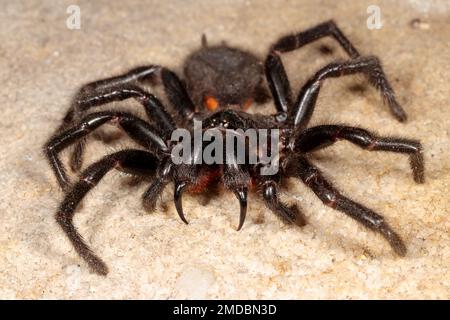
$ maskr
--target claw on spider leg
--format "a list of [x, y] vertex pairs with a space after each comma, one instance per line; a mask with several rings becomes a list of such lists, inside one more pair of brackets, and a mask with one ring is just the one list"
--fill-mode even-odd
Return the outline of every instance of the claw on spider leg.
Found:
[[382, 235], [389, 243], [391, 246], [393, 250], [398, 256], [403, 257], [407, 254], [407, 249], [399, 235], [394, 231], [391, 228], [388, 224], [384, 222], [380, 226], [378, 230]]
[[188, 183], [184, 182], [176, 182], [175, 184], [174, 197], [174, 201], [177, 212], [181, 220], [186, 224], [188, 224], [188, 222], [185, 217], [183, 212], [182, 203], [182, 195]]
[[233, 192], [235, 193], [235, 194], [239, 201], [240, 205], [240, 217], [239, 224], [237, 230], [238, 231], [241, 229], [244, 223], [246, 217], [247, 207], [247, 188], [242, 188]]

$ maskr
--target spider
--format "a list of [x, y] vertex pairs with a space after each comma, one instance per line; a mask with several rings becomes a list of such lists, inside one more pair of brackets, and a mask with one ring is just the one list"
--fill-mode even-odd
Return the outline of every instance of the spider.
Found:
[[[214, 182], [220, 182], [237, 196], [240, 206], [239, 230], [243, 227], [247, 209], [247, 196], [250, 185], [261, 196], [268, 209], [285, 222], [303, 226], [306, 221], [297, 206], [284, 203], [279, 196], [282, 181], [290, 177], [298, 178], [317, 195], [324, 204], [342, 212], [385, 238], [397, 255], [404, 256], [407, 250], [400, 237], [379, 214], [341, 194], [309, 160], [308, 153], [325, 148], [340, 140], [346, 140], [368, 151], [386, 151], [408, 154], [415, 182], [424, 183], [424, 167], [421, 143], [415, 140], [392, 137], [382, 137], [361, 128], [333, 124], [308, 127], [322, 84], [326, 79], [362, 73], [378, 91], [394, 116], [400, 121], [406, 121], [406, 114], [398, 103], [377, 57], [373, 56], [362, 56], [332, 20], [317, 25], [302, 32], [281, 37], [272, 45], [264, 63], [252, 53], [223, 44], [210, 46], [203, 36], [201, 48], [189, 55], [184, 64], [184, 81], [168, 68], [156, 65], [138, 67], [122, 75], [93, 82], [83, 86], [76, 95], [61, 125], [45, 145], [44, 150], [57, 180], [65, 195], [55, 215], [56, 219], [77, 252], [87, 263], [92, 271], [100, 275], [108, 274], [107, 265], [90, 249], [73, 224], [75, 210], [86, 194], [112, 169], [151, 179], [150, 185], [143, 195], [143, 204], [146, 210], [154, 210], [158, 197], [167, 185], [173, 181], [175, 206], [180, 219], [187, 224], [182, 205], [183, 191], [204, 192]], [[192, 129], [194, 119], [202, 119], [209, 127], [235, 129], [260, 128], [279, 129], [281, 144], [278, 173], [262, 176], [255, 166], [248, 163], [241, 164], [231, 161], [220, 164], [174, 164], [169, 153], [175, 144], [170, 141], [171, 133], [177, 128]], [[295, 50], [326, 36], [333, 37], [349, 56], [349, 60], [332, 62], [319, 70], [302, 86], [295, 100], [281, 58], [283, 53]], [[107, 123], [113, 123], [126, 133], [141, 148], [122, 150], [105, 156], [81, 172], [77, 182], [71, 184], [65, 167], [59, 157], [59, 152], [71, 145], [75, 145], [69, 161], [73, 172], [81, 171], [85, 141], [88, 134]], [[88, 112], [93, 108], [115, 101], [121, 101], [132, 98], [142, 105], [148, 117], [147, 121], [127, 111], [114, 111]], [[245, 112], [250, 105], [262, 103], [272, 99], [276, 110], [273, 115], [252, 114]], [[171, 108], [166, 109], [157, 97], [143, 88], [144, 84], [156, 85], [161, 83]]]

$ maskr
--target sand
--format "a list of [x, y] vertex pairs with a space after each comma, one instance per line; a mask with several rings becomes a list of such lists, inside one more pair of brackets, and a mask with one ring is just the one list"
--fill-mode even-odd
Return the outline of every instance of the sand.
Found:
[[[367, 8], [374, 1], [125, 1], [47, 1], [3, 1], [0, 16], [0, 103], [2, 110], [0, 121], [0, 298], [120, 299], [124, 298], [169, 299], [175, 298], [276, 299], [450, 298], [450, 231], [449, 208], [450, 176], [450, 100], [449, 95], [450, 1], [375, 1], [381, 10], [382, 29], [367, 29]], [[205, 33], [212, 44], [224, 41], [231, 45], [249, 49], [262, 59], [278, 36], [305, 29], [332, 17], [362, 53], [379, 56], [401, 103], [409, 115], [408, 123], [399, 123], [390, 114], [375, 91], [362, 78], [350, 77], [325, 82], [311, 124], [344, 123], [363, 127], [383, 135], [395, 135], [418, 139], [423, 143], [426, 163], [426, 184], [414, 184], [406, 156], [364, 151], [344, 141], [314, 154], [312, 160], [343, 193], [384, 215], [405, 240], [409, 251], [405, 258], [397, 258], [383, 239], [340, 213], [323, 205], [300, 181], [290, 179], [282, 194], [284, 201], [298, 203], [308, 220], [308, 225], [302, 228], [284, 225], [268, 211], [256, 194], [250, 197], [247, 221], [240, 232], [234, 231], [238, 221], [238, 203], [230, 192], [221, 192], [204, 207], [199, 197], [186, 196], [183, 204], [190, 223], [187, 227], [178, 219], [172, 200], [172, 187], [166, 190], [156, 211], [149, 214], [142, 208], [140, 198], [147, 185], [129, 186], [126, 177], [116, 172], [109, 174], [85, 200], [74, 221], [81, 233], [111, 269], [107, 278], [92, 274], [76, 253], [54, 220], [54, 213], [63, 196], [42, 153], [42, 146], [59, 124], [76, 90], [84, 83], [124, 72], [137, 65], [162, 64], [181, 73], [184, 58], [200, 45], [201, 34]], [[298, 87], [321, 66], [345, 55], [331, 39], [325, 39], [284, 57], [294, 89]], [[107, 145], [94, 139], [90, 142], [85, 163], [91, 163], [103, 155], [127, 145], [126, 139]], [[81, 8], [81, 29], [68, 30], [66, 8], [75, 3]], [[322, 43], [334, 49], [333, 55], [321, 55], [318, 49]], [[274, 105], [269, 103], [256, 111], [271, 113]]]

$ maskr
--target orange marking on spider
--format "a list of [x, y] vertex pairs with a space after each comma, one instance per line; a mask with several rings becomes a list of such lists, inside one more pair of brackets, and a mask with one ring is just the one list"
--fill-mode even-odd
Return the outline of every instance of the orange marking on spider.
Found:
[[218, 100], [211, 96], [206, 96], [204, 100], [205, 105], [209, 111], [215, 111], [218, 107], [219, 105]]

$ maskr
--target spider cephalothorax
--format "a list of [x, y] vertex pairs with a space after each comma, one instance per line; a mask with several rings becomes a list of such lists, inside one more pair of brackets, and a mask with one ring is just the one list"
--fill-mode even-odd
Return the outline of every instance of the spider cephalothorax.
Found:
[[[65, 196], [56, 214], [56, 219], [80, 255], [97, 274], [106, 275], [108, 271], [105, 263], [92, 252], [73, 225], [73, 216], [80, 201], [102, 178], [109, 170], [116, 169], [141, 177], [148, 177], [152, 181], [143, 197], [144, 208], [153, 210], [159, 195], [169, 183], [174, 183], [174, 202], [180, 218], [187, 224], [181, 202], [183, 191], [202, 192], [214, 181], [223, 183], [226, 188], [235, 194], [240, 204], [240, 216], [238, 231], [243, 226], [247, 209], [247, 192], [251, 189], [260, 194], [267, 207], [286, 223], [304, 225], [305, 221], [296, 205], [287, 205], [279, 199], [280, 182], [289, 177], [299, 178], [327, 205], [342, 212], [383, 236], [399, 256], [406, 255], [406, 246], [380, 215], [342, 195], [308, 159], [308, 153], [331, 145], [339, 140], [346, 140], [366, 150], [403, 153], [409, 156], [414, 178], [417, 183], [424, 183], [422, 148], [418, 141], [401, 138], [377, 136], [364, 129], [340, 125], [324, 125], [308, 127], [322, 83], [328, 78], [360, 73], [364, 74], [372, 85], [379, 91], [395, 117], [401, 121], [406, 120], [406, 115], [398, 103], [377, 58], [372, 56], [361, 56], [333, 22], [329, 21], [297, 34], [280, 38], [271, 48], [264, 63], [250, 53], [224, 45], [209, 47], [204, 40], [201, 48], [189, 56], [184, 65], [184, 81], [167, 68], [153, 65], [136, 68], [122, 75], [84, 85], [76, 96], [57, 133], [45, 144], [45, 152]], [[205, 129], [217, 129], [219, 134], [241, 130], [270, 130], [279, 132], [279, 142], [269, 148], [279, 147], [276, 159], [279, 163], [276, 171], [261, 171], [268, 164], [260, 161], [252, 162], [246, 157], [243, 162], [236, 161], [236, 150], [224, 149], [213, 154], [223, 154], [225, 162], [196, 162], [206, 149], [204, 143], [188, 155], [188, 162], [174, 162], [173, 151], [180, 144], [170, 138], [178, 128], [195, 132], [195, 124], [201, 120]], [[325, 36], [331, 36], [340, 44], [350, 57], [347, 61], [330, 63], [321, 69], [304, 84], [295, 100], [280, 57], [281, 53], [294, 50]], [[81, 168], [84, 142], [88, 134], [106, 123], [115, 123], [141, 148], [123, 150], [106, 156], [81, 172], [78, 182], [72, 184], [58, 155], [66, 147], [75, 144], [70, 163], [72, 171], [78, 172]], [[107, 111], [86, 113], [92, 108], [114, 101], [120, 101], [134, 97], [143, 107], [149, 119], [144, 120], [128, 111]], [[266, 102], [271, 96], [277, 111], [274, 115], [251, 114], [244, 111], [252, 104]], [[164, 107], [160, 100], [140, 85], [162, 83], [171, 108]], [[259, 155], [261, 150], [244, 144], [245, 151]]]

